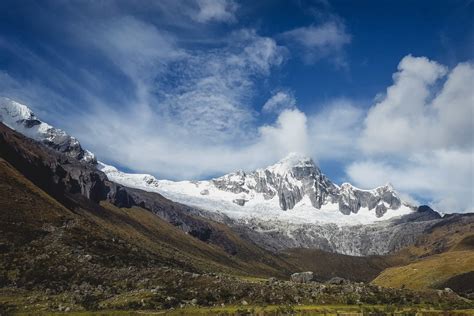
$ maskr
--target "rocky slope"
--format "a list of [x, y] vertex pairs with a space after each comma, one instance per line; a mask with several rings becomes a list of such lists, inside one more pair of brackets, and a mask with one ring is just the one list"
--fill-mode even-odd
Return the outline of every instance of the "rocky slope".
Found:
[[[9, 163], [25, 177], [68, 209], [75, 210], [80, 207], [91, 212], [104, 213], [104, 209], [98, 204], [106, 202], [114, 206], [127, 208], [140, 207], [156, 217], [168, 223], [188, 236], [193, 237], [202, 242], [213, 245], [221, 250], [224, 257], [231, 255], [237, 258], [241, 257], [246, 265], [251, 263], [253, 271], [262, 265], [263, 270], [269, 269], [273, 270], [278, 265], [282, 271], [287, 269], [284, 262], [278, 262], [271, 254], [252, 243], [239, 237], [229, 227], [200, 216], [191, 207], [172, 202], [156, 193], [142, 191], [121, 186], [108, 180], [106, 176], [92, 165], [51, 149], [38, 142], [23, 136], [0, 123], [0, 157]], [[16, 208], [5, 208], [9, 211]]]
[[274, 251], [280, 251], [293, 248], [314, 248], [343, 254], [356, 256], [379, 255], [388, 254], [415, 243], [417, 239], [433, 226], [443, 219], [435, 212], [431, 213], [425, 216], [417, 212], [404, 216], [399, 219], [394, 219], [374, 224], [356, 225], [316, 224], [290, 224], [286, 222], [254, 219], [243, 223], [239, 221], [232, 221], [227, 223], [240, 231], [242, 235], [267, 249]]

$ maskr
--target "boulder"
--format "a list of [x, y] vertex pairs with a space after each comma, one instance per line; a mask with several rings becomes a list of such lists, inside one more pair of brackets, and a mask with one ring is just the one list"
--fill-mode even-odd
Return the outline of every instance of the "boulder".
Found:
[[347, 282], [346, 281], [344, 278], [338, 277], [334, 277], [332, 278], [328, 281], [326, 282], [329, 284], [337, 285], [341, 285]]
[[307, 283], [313, 280], [313, 272], [308, 271], [308, 272], [295, 273], [291, 275], [291, 281], [297, 283]]

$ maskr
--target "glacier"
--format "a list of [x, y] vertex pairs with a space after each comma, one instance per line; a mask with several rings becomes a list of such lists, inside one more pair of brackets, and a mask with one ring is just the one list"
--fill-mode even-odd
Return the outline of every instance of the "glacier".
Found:
[[214, 179], [202, 181], [179, 181], [159, 180], [149, 174], [132, 174], [121, 172], [117, 168], [99, 162], [97, 166], [110, 180], [126, 186], [152, 192], [157, 192], [171, 200], [211, 212], [221, 213], [242, 223], [255, 219], [285, 222], [296, 224], [325, 224], [330, 223], [346, 226], [364, 225], [384, 221], [414, 212], [417, 208], [402, 201], [391, 185], [386, 185], [370, 190], [363, 190], [346, 183], [339, 186], [333, 183], [317, 168], [312, 159], [292, 152], [289, 156], [269, 167], [251, 172], [238, 171]]

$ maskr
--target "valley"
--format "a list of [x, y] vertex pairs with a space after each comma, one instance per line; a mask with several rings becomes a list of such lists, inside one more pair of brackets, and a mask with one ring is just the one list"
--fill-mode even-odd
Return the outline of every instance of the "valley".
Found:
[[[26, 129], [43, 124], [29, 110], [13, 111], [9, 102], [9, 108], [1, 113], [8, 126], [0, 122], [0, 314], [66, 312], [71, 313], [127, 313], [131, 311], [201, 314], [227, 314], [264, 313], [268, 314], [397, 313], [424, 311], [432, 313], [472, 313], [474, 308], [472, 281], [474, 216], [470, 214], [440, 215], [427, 206], [414, 206], [401, 200], [393, 187], [385, 186], [372, 190], [361, 190], [348, 185], [337, 186], [324, 176], [311, 160], [293, 155], [268, 168], [248, 173], [236, 173], [209, 181], [173, 183], [146, 175], [130, 175], [103, 165], [70, 136], [52, 127], [47, 127], [47, 133], [19, 132], [18, 124]], [[290, 275], [304, 271], [312, 271], [312, 280], [300, 283], [291, 280]], [[5, 120], [12, 113], [26, 116]], [[241, 205], [236, 196], [247, 202]]]

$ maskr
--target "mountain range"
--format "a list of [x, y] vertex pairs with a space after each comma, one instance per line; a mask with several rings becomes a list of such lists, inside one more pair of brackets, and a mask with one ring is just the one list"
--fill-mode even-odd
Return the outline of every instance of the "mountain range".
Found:
[[[358, 299], [366, 300], [370, 297], [407, 297], [406, 292], [389, 292], [376, 286], [408, 287], [414, 289], [443, 289], [446, 284], [467, 297], [474, 289], [467, 284], [472, 277], [474, 222], [473, 214], [450, 214], [443, 217], [427, 206], [415, 206], [403, 200], [390, 184], [370, 190], [359, 189], [348, 183], [337, 185], [325, 176], [310, 158], [293, 153], [273, 165], [252, 171], [239, 171], [204, 181], [173, 181], [156, 179], [153, 175], [126, 173], [97, 160], [95, 155], [82, 147], [77, 139], [37, 118], [28, 107], [10, 99], [0, 98], [0, 151], [2, 230], [0, 245], [1, 282], [18, 297], [32, 297], [48, 289], [46, 301], [57, 305], [64, 296], [73, 308], [116, 308], [120, 297], [134, 303], [134, 291], [140, 288], [152, 295], [138, 298], [138, 306], [154, 304], [164, 309], [195, 300], [195, 304], [234, 303], [243, 299], [279, 303], [309, 300], [317, 284], [312, 284], [298, 296], [298, 288], [292, 283], [273, 281], [258, 286], [236, 276], [286, 279], [294, 272], [309, 270], [320, 283], [337, 276], [352, 281], [374, 282], [377, 286], [366, 285], [358, 290]], [[433, 279], [433, 266], [452, 266], [454, 261], [455, 267]], [[415, 283], [416, 277], [404, 279], [414, 264], [424, 280]], [[442, 292], [436, 300], [456, 301], [458, 297]], [[327, 299], [336, 303], [341, 297], [328, 294]], [[215, 288], [206, 285], [218, 278]], [[224, 296], [225, 288], [232, 288], [232, 293]], [[284, 292], [291, 292], [291, 298], [285, 297]]]

